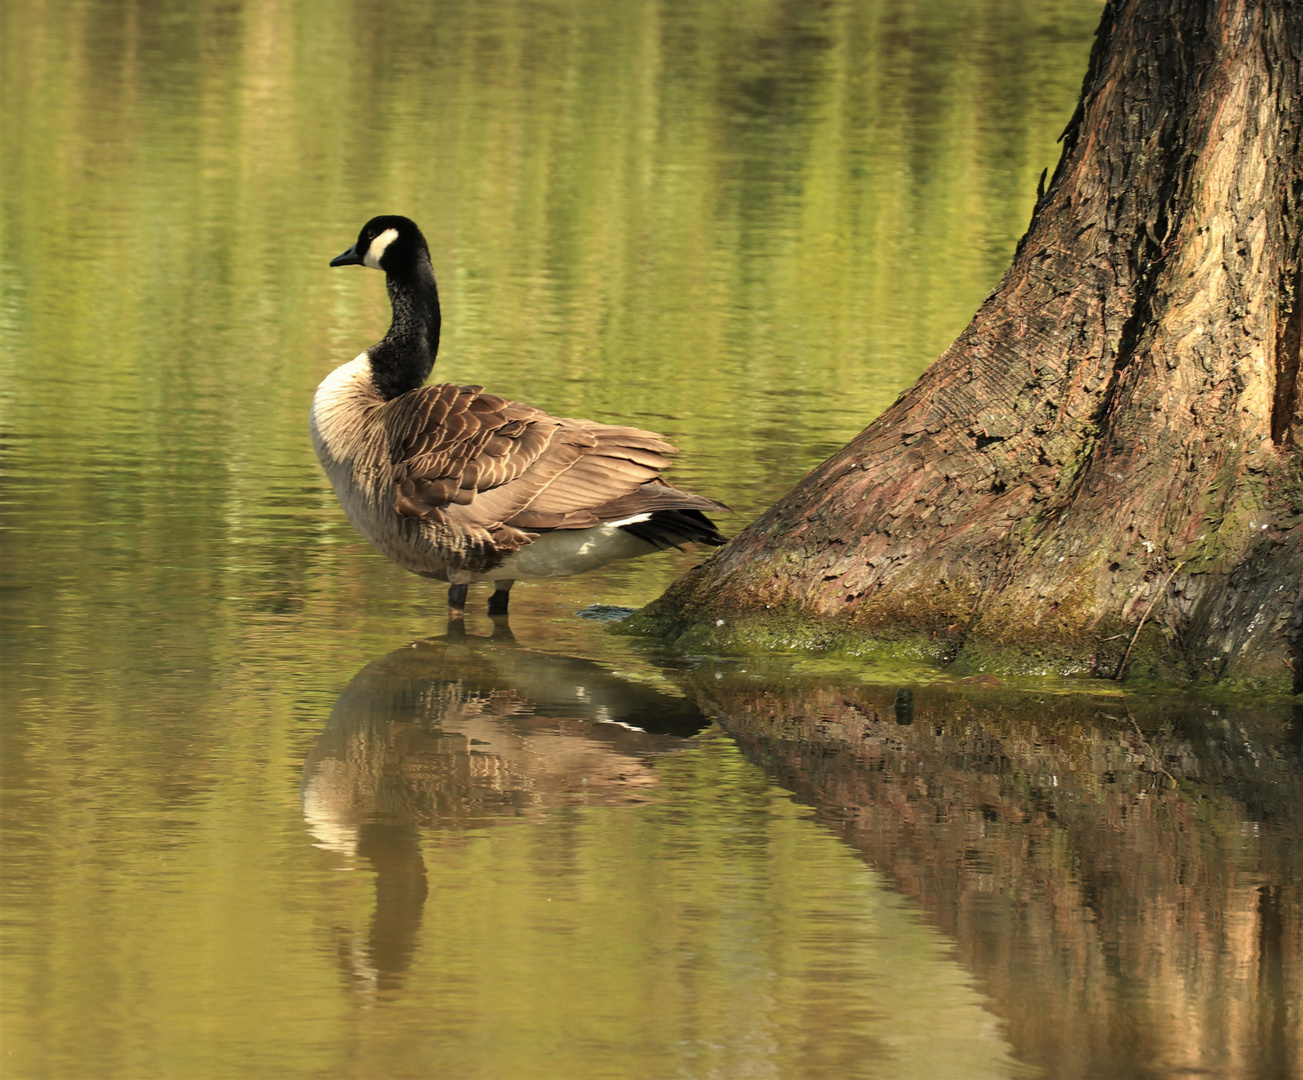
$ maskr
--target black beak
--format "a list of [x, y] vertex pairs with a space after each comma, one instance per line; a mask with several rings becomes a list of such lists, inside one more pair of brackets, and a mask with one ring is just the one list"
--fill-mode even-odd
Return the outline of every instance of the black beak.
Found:
[[341, 266], [363, 264], [363, 256], [357, 252], [356, 244], [343, 253], [331, 260], [329, 264], [332, 268]]

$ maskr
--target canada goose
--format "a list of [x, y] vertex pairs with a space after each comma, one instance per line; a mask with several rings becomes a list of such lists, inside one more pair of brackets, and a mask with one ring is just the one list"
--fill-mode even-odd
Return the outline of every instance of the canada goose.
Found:
[[659, 476], [676, 449], [651, 432], [575, 419], [563, 419], [471, 386], [423, 385], [435, 362], [440, 334], [440, 305], [427, 243], [415, 223], [401, 216], [379, 216], [365, 223], [354, 245], [329, 263], [333, 267], [357, 264], [384, 270], [393, 310], [392, 325], [383, 339], [331, 373], [317, 388], [310, 415], [315, 450], [348, 518], [364, 538], [403, 569], [449, 583], [449, 616], [462, 616], [469, 581], [493, 580], [489, 613], [505, 614], [513, 580], [571, 575], [690, 541], [719, 546], [725, 540], [702, 511], [729, 509], [719, 502], [675, 489]]

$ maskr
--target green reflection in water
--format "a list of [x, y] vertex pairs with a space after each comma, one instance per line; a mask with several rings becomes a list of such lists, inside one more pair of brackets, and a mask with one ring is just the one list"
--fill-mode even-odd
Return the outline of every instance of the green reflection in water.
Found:
[[[299, 771], [348, 675], [398, 642], [430, 634], [442, 597], [365, 550], [342, 518], [306, 442], [306, 406], [320, 377], [379, 336], [388, 313], [378, 279], [325, 267], [376, 211], [409, 213], [430, 236], [447, 309], [441, 378], [479, 382], [564, 414], [623, 420], [664, 431], [685, 450], [675, 477], [736, 507], [743, 523], [886, 405], [960, 329], [1006, 265], [1077, 89], [1099, 4], [1082, 0], [839, 0], [819, 5], [770, 2], [377, 3], [311, 0], [8, 0], [0, 8], [0, 707], [5, 845], [3, 960], [6, 1071], [33, 1076], [396, 1075], [457, 1058], [528, 1075], [495, 1015], [542, 1039], [565, 997], [592, 1011], [558, 1073], [601, 1075], [618, 1038], [622, 1075], [658, 1075], [668, 1054], [691, 1076], [744, 1051], [755, 1073], [846, 1075], [860, 1050], [886, 1076], [935, 1049], [905, 1044], [932, 994], [968, 1019], [945, 1028], [996, 1069], [1003, 1053], [939, 940], [720, 742], [656, 760], [660, 793], [649, 807], [557, 806], [540, 819], [445, 835], [423, 818], [419, 843], [431, 887], [402, 986], [366, 998], [344, 958], [376, 907], [376, 871], [337, 872], [309, 841], [295, 789]], [[526, 645], [601, 661], [647, 689], [666, 681], [637, 651], [572, 616], [590, 602], [645, 603], [698, 556], [688, 553], [516, 593], [513, 627]], [[745, 1003], [731, 989], [754, 923], [768, 935]], [[830, 912], [847, 927], [840, 953], [825, 940]], [[513, 932], [511, 955], [474, 935]]]
[[[4, 6], [0, 275], [0, 426], [8, 434], [5, 554], [40, 617], [20, 605], [3, 611], [22, 647], [32, 624], [55, 626], [60, 646], [34, 655], [122, 668], [151, 647], [185, 653], [178, 667], [202, 667], [250, 626], [354, 625], [359, 607], [383, 614], [394, 633], [421, 634], [441, 602], [425, 583], [374, 565], [337, 510], [303, 436], [303, 413], [319, 378], [380, 335], [388, 312], [379, 280], [324, 267], [375, 210], [401, 210], [419, 219], [431, 241], [445, 298], [445, 348], [436, 377], [478, 382], [568, 415], [627, 420], [664, 431], [685, 450], [676, 478], [737, 508], [737, 528], [885, 406], [960, 329], [1005, 266], [1078, 85], [1098, 4], [1079, 2], [572, 4], [92, 3], [52, 5], [16, 0]], [[645, 603], [697, 557], [647, 560], [544, 591], [540, 604]]]

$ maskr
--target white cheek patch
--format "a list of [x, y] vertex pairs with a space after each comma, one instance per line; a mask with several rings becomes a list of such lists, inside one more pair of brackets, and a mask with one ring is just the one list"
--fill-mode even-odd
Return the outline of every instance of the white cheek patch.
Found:
[[363, 264], [368, 267], [381, 270], [380, 261], [387, 248], [398, 236], [398, 231], [392, 227], [385, 230], [372, 240], [363, 259]]

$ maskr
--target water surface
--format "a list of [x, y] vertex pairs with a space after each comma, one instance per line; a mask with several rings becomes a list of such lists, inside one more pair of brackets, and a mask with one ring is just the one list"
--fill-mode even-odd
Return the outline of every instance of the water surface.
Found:
[[[594, 603], [644, 604], [700, 555], [679, 552], [570, 581], [517, 587], [509, 632], [474, 608], [463, 635], [446, 629], [442, 593], [371, 554], [349, 529], [310, 452], [305, 411], [318, 380], [381, 335], [388, 312], [379, 275], [325, 266], [374, 212], [412, 215], [430, 239], [446, 312], [438, 378], [478, 383], [565, 414], [662, 430], [684, 451], [673, 478], [733, 505], [736, 530], [887, 405], [959, 331], [1004, 270], [1075, 100], [1098, 10], [1083, 0], [387, 4], [325, 0], [10, 0], [0, 11], [0, 754], [4, 820], [0, 983], [5, 1074], [21, 1077], [986, 1077], [1078, 1075], [1082, 1047], [1125, 1012], [1093, 1000], [1142, 1002], [1130, 1038], [1107, 1040], [1109, 1075], [1288, 1076], [1297, 1066], [1298, 901], [1291, 821], [1242, 813], [1241, 766], [1261, 758], [1283, 791], [1296, 782], [1290, 738], [1229, 739], [1199, 843], [1221, 834], [1254, 869], [1239, 893], [1204, 891], [1169, 920], [1220, 920], [1226, 942], [1277, 941], [1256, 951], [1221, 946], [1170, 976], [1215, 987], [1196, 1007], [1110, 938], [1097, 887], [1070, 887], [1085, 841], [1050, 823], [1036, 840], [1057, 853], [1039, 878], [926, 828], [902, 837], [890, 807], [996, 823], [959, 766], [947, 807], [916, 806], [929, 746], [900, 743], [902, 788], [856, 787], [836, 776], [884, 775], [837, 741], [772, 737], [831, 716], [821, 698], [791, 698], [781, 716], [735, 695], [763, 685], [777, 701], [793, 681], [707, 658], [666, 661], [574, 614]], [[1062, 947], [1130, 982], [1055, 981], [1057, 946], [1029, 948], [1005, 906], [968, 903], [952, 878], [901, 869], [968, 859], [996, 897], [1067, 882], [1035, 910], [1040, 941], [1053, 941], [1051, 911], [1081, 932]], [[1176, 819], [1129, 817], [1160, 881], [1185, 866], [1160, 841]], [[817, 693], [852, 703], [869, 672], [841, 670]], [[883, 826], [847, 832], [836, 805]], [[1171, 761], [1178, 808], [1199, 817]], [[799, 771], [815, 745], [828, 772]], [[1077, 765], [1088, 789], [1109, 771]]]

